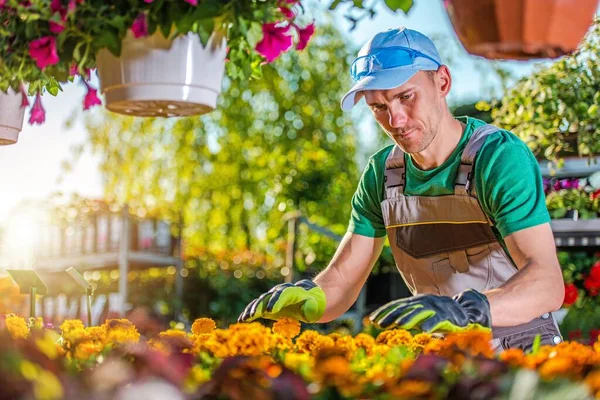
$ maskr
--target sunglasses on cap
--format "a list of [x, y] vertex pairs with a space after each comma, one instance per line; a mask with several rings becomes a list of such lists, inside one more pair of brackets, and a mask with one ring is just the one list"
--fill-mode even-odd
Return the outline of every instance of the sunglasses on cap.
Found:
[[364, 77], [369, 75], [379, 70], [412, 65], [417, 57], [422, 57], [431, 60], [439, 67], [441, 64], [430, 56], [416, 50], [410, 48], [395, 46], [397, 47], [389, 47], [381, 49], [372, 54], [356, 58], [352, 64], [350, 70], [351, 75], [354, 81], [358, 81]]

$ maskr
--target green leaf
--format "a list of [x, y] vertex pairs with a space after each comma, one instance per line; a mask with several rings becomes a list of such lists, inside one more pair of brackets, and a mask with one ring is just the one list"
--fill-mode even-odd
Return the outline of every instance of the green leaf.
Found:
[[329, 7], [329, 10], [334, 10], [341, 2], [341, 0], [334, 0]]
[[540, 348], [541, 344], [541, 334], [540, 336], [539, 334], [535, 336], [532, 346], [532, 354], [537, 354]]
[[598, 104], [594, 104], [590, 106], [587, 111], [588, 116], [592, 118], [599, 116], [599, 108]]
[[410, 10], [413, 5], [413, 0], [385, 0], [385, 4], [387, 5], [389, 9], [395, 12], [400, 9], [406, 13]]
[[263, 36], [262, 26], [260, 23], [256, 22], [252, 22], [252, 23], [246, 37], [248, 44], [251, 48], [255, 48], [258, 43], [262, 40]]
[[209, 39], [213, 32], [214, 28], [214, 21], [211, 17], [210, 19], [204, 19], [198, 22], [198, 34], [200, 38], [202, 45], [205, 47], [208, 42]]

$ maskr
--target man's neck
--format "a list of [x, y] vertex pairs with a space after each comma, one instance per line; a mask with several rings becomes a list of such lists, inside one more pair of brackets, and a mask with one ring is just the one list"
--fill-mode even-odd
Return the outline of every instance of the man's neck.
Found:
[[435, 137], [428, 147], [423, 152], [411, 154], [413, 161], [417, 167], [423, 170], [431, 170], [443, 164], [451, 155], [456, 148], [462, 136], [465, 125], [461, 122], [457, 120], [448, 113], [442, 121]]

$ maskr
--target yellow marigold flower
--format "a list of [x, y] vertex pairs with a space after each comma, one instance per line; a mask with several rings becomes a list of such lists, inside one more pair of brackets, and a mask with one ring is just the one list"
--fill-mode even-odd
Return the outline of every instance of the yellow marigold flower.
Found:
[[386, 344], [390, 346], [409, 345], [412, 343], [412, 336], [409, 331], [402, 329], [392, 329], [381, 332], [377, 337], [376, 342], [380, 344]]
[[308, 366], [311, 371], [314, 365], [314, 360], [309, 354], [305, 353], [297, 353], [289, 352], [285, 354], [283, 362], [286, 367], [293, 371], [297, 371], [300, 370], [301, 366]]
[[346, 352], [348, 358], [351, 359], [358, 347], [353, 337], [349, 335], [345, 335], [339, 337], [335, 343], [336, 348]]
[[35, 339], [35, 343], [38, 349], [50, 359], [56, 359], [59, 355], [63, 355], [64, 353], [63, 349], [58, 343], [59, 338], [55, 332], [51, 331], [44, 331], [43, 335]]
[[413, 398], [419, 398], [429, 394], [433, 388], [431, 383], [422, 381], [412, 380], [406, 380], [400, 382], [398, 386], [391, 388], [390, 393], [392, 396], [397, 397], [410, 399]]
[[175, 329], [168, 329], [168, 330], [160, 332], [159, 335], [160, 338], [173, 337], [182, 337], [187, 338], [188, 334], [184, 331]]
[[431, 334], [427, 333], [419, 333], [414, 336], [412, 341], [413, 349], [418, 350], [422, 350], [432, 339], [432, 338]]
[[77, 344], [73, 352], [73, 356], [80, 361], [84, 361], [88, 359], [92, 356], [98, 354], [102, 351], [104, 347], [102, 344], [91, 341], [82, 341]]
[[44, 322], [42, 317], [36, 317], [35, 319], [31, 318], [30, 317], [31, 323], [31, 327], [35, 329], [42, 329], [44, 326]]
[[109, 342], [119, 343], [132, 342], [138, 342], [140, 335], [136, 328], [131, 321], [124, 319], [108, 319], [102, 326], [106, 333], [106, 341]]
[[327, 335], [327, 337], [331, 338], [334, 342], [335, 344], [339, 338], [343, 335], [338, 332], [332, 332]]
[[361, 347], [367, 350], [367, 355], [371, 349], [375, 344], [375, 338], [374, 338], [370, 335], [364, 333], [360, 333], [354, 338], [355, 344], [356, 342], [357, 347]]
[[9, 332], [13, 338], [17, 339], [18, 338], [26, 338], [29, 334], [29, 329], [25, 320], [25, 319], [14, 314], [7, 314], [5, 321], [6, 327]]
[[272, 338], [271, 343], [271, 348], [279, 350], [288, 350], [292, 349], [294, 345], [292, 339], [283, 335], [278, 333], [274, 333], [271, 337]]
[[38, 377], [34, 384], [34, 394], [36, 399], [43, 400], [47, 400], [62, 399], [64, 395], [64, 391], [60, 381], [54, 374], [49, 371], [42, 369], [40, 369]]
[[274, 333], [277, 333], [289, 338], [292, 338], [298, 335], [300, 332], [301, 327], [299, 322], [297, 320], [289, 318], [283, 318], [274, 323], [272, 329]]
[[330, 347], [334, 347], [334, 341], [329, 337], [320, 335], [318, 332], [311, 330], [305, 330], [296, 340], [296, 350], [301, 353], [308, 353], [315, 354], [321, 349]]
[[60, 326], [60, 328], [63, 334], [68, 333], [74, 330], [83, 330], [85, 327], [82, 321], [77, 319], [72, 319], [74, 320], [65, 320]]
[[197, 335], [201, 334], [205, 334], [213, 332], [216, 328], [216, 324], [215, 323], [212, 319], [208, 318], [200, 318], [195, 320], [191, 328], [193, 333]]

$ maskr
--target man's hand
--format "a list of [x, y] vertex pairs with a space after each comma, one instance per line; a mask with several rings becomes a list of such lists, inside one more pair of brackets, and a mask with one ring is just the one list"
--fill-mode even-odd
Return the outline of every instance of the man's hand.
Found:
[[453, 297], [430, 295], [418, 295], [410, 298], [393, 301], [379, 308], [370, 315], [370, 320], [378, 327], [384, 329], [392, 328], [417, 329], [428, 332], [458, 332], [473, 329], [491, 330], [491, 316], [489, 303], [486, 296], [472, 289], [469, 289]]
[[325, 311], [326, 303], [325, 293], [320, 287], [310, 280], [304, 279], [295, 284], [287, 283], [277, 285], [270, 290], [248, 304], [243, 312], [238, 318], [238, 322], [250, 322], [256, 319], [261, 318], [277, 320], [286, 317], [295, 319], [299, 321], [311, 323], [319, 320]]

